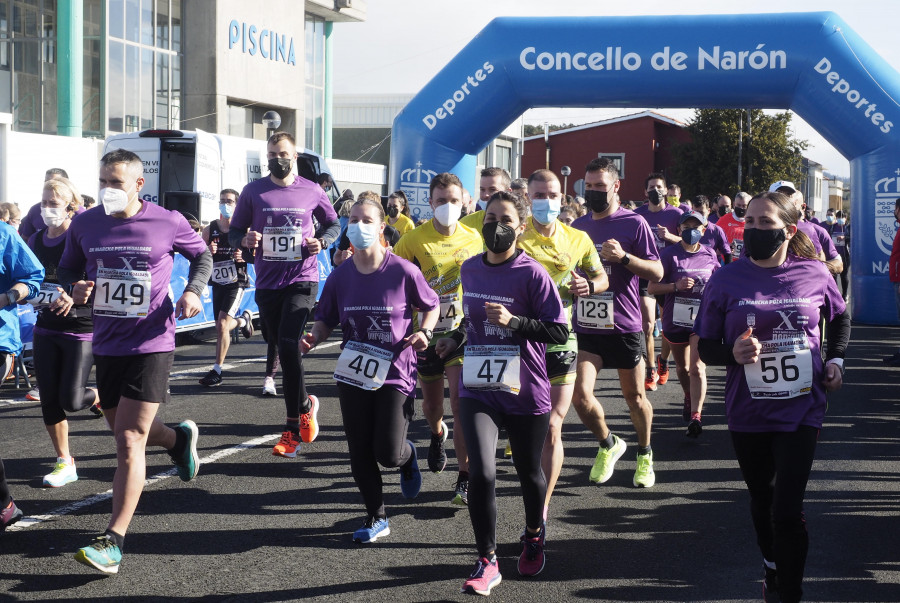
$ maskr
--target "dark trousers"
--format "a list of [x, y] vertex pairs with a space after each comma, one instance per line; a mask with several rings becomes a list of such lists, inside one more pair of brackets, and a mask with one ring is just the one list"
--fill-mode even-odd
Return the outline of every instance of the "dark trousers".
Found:
[[34, 334], [33, 351], [35, 368], [40, 385], [40, 397], [43, 420], [45, 425], [55, 425], [66, 419], [66, 412], [77, 412], [93, 404], [96, 399], [95, 393], [86, 387], [93, 363], [92, 341], [81, 341], [48, 335]]

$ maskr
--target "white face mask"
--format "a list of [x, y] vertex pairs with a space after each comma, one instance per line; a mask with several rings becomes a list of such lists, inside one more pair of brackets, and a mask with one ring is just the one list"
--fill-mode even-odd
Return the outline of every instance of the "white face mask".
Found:
[[123, 212], [129, 203], [128, 195], [126, 191], [119, 189], [106, 187], [99, 190], [99, 201], [102, 204], [107, 215]]
[[458, 221], [461, 214], [461, 205], [453, 203], [445, 203], [437, 207], [434, 211], [434, 216], [440, 224], [447, 228], [454, 226]]
[[68, 213], [65, 208], [52, 208], [46, 207], [41, 209], [41, 216], [46, 226], [51, 227], [58, 227], [62, 225], [68, 217]]

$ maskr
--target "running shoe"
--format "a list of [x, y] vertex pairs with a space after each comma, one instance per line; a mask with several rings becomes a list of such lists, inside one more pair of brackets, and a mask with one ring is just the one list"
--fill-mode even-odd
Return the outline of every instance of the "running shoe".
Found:
[[179, 456], [170, 455], [176, 467], [178, 475], [182, 481], [188, 482], [194, 479], [198, 472], [200, 465], [200, 460], [197, 451], [198, 428], [192, 420], [185, 420], [174, 428], [185, 433], [186, 441], [183, 452]]
[[457, 481], [455, 487], [455, 495], [451, 502], [453, 505], [462, 506], [468, 506], [468, 479], [460, 476]]
[[31, 401], [40, 401], [40, 396], [39, 389], [36, 385], [35, 387], [28, 391], [26, 395], [25, 394], [25, 399]]
[[17, 507], [12, 499], [11, 499], [8, 505], [0, 511], [0, 532], [3, 532], [9, 526], [14, 524], [22, 518], [23, 512]]
[[319, 410], [319, 402], [317, 397], [310, 394], [308, 397], [310, 404], [310, 411], [300, 416], [300, 438], [305, 443], [310, 443], [315, 440], [319, 432], [319, 428], [317, 420], [317, 414]]
[[199, 380], [199, 384], [200, 384], [206, 387], [214, 387], [219, 386], [222, 382], [222, 375], [218, 372], [213, 369], [211, 369], [204, 377]]
[[778, 588], [777, 571], [764, 564], [763, 598], [765, 603], [780, 603], [781, 599]]
[[682, 417], [684, 422], [690, 421], [691, 417], [691, 400], [689, 396], [684, 396], [683, 401]]
[[504, 458], [508, 459], [512, 459], [512, 450], [511, 445], [508, 441], [507, 443], [504, 452]]
[[71, 462], [66, 462], [64, 458], [58, 457], [56, 463], [54, 470], [43, 478], [43, 486], [56, 488], [78, 480], [74, 459], [71, 459]]
[[242, 336], [246, 339], [251, 338], [254, 333], [254, 329], [252, 315], [249, 310], [245, 310], [241, 316], [245, 321], [245, 325], [240, 327], [239, 330]]
[[655, 474], [653, 468], [653, 455], [651, 450], [648, 454], [637, 454], [637, 466], [634, 474], [633, 483], [635, 487], [640, 487], [647, 488], [652, 487], [655, 483]]
[[661, 355], [657, 355], [656, 362], [657, 366], [658, 380], [658, 385], [665, 385], [667, 382], [669, 374], [668, 361], [663, 361]]
[[412, 451], [411, 456], [407, 464], [400, 468], [400, 485], [403, 496], [408, 499], [414, 499], [420, 491], [422, 483], [422, 476], [417, 463], [417, 457], [416, 450], [411, 441], [406, 440]]
[[702, 432], [702, 427], [701, 420], [697, 419], [692, 419], [689, 424], [685, 433], [686, 437], [694, 438], [695, 439], [699, 437]]
[[544, 552], [545, 536], [545, 530], [543, 525], [538, 535], [533, 535], [527, 532], [527, 527], [520, 540], [524, 546], [518, 562], [518, 571], [521, 576], [534, 576], [540, 573], [544, 568], [546, 560]]
[[297, 433], [291, 430], [287, 430], [282, 433], [281, 440], [274, 446], [272, 454], [275, 456], [280, 456], [288, 458], [295, 458], [300, 447], [300, 441]]
[[490, 595], [492, 588], [500, 584], [502, 580], [496, 556], [494, 556], [490, 559], [483, 557], [478, 559], [472, 572], [461, 588], [461, 592], [481, 595], [486, 596]]
[[262, 395], [265, 396], [277, 396], [277, 393], [274, 378], [267, 376], [264, 380]]
[[75, 560], [83, 564], [101, 571], [108, 574], [117, 574], [122, 556], [120, 548], [111, 540], [105, 535], [95, 538], [94, 543], [89, 546], [79, 549], [74, 556]]
[[597, 483], [604, 483], [611, 477], [616, 463], [624, 453], [626, 448], [626, 443], [613, 434], [614, 441], [614, 445], [609, 448], [600, 447], [597, 454], [589, 476], [590, 481]]
[[363, 527], [355, 531], [353, 535], [353, 541], [357, 543], [370, 543], [375, 542], [378, 538], [388, 536], [390, 533], [389, 523], [387, 518], [383, 518], [369, 517]]
[[448, 437], [448, 428], [443, 419], [440, 423], [440, 434], [431, 434], [431, 441], [428, 454], [427, 461], [430, 470], [435, 473], [440, 473], [445, 469], [447, 462], [447, 458], [444, 445]]
[[659, 376], [655, 368], [651, 368], [647, 370], [645, 381], [645, 391], [657, 391], [657, 383], [659, 380]]
[[93, 404], [89, 407], [89, 411], [97, 418], [103, 417], [104, 415], [102, 408], [100, 404], [99, 400]]
[[658, 337], [660, 336], [662, 331], [661, 328], [661, 320], [657, 319], [654, 323], [653, 333], [653, 337]]

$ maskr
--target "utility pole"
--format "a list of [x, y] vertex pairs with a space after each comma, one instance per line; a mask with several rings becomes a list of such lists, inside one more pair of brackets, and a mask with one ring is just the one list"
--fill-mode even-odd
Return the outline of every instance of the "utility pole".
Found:
[[742, 190], [742, 171], [743, 173], [742, 165], [743, 143], [743, 116], [744, 110], [740, 110], [739, 117], [739, 129], [738, 150], [737, 173], [737, 180], [738, 190]]

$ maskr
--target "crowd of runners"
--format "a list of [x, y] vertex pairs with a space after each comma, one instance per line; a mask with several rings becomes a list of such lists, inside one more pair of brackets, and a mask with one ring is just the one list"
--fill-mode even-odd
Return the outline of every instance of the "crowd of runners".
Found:
[[[142, 160], [126, 150], [113, 151], [101, 158], [99, 206], [86, 212], [74, 184], [56, 174], [45, 183], [37, 230], [26, 240], [2, 225], [4, 312], [27, 300], [37, 307], [34, 354], [43, 417], [57, 460], [44, 485], [57, 488], [77, 479], [65, 414], [92, 407], [103, 415], [114, 435], [117, 458], [110, 522], [93, 542], [75, 552], [75, 560], [108, 574], [119, 571], [126, 533], [144, 486], [146, 446], [165, 447], [185, 482], [198, 475], [197, 425], [188, 419], [171, 428], [155, 416], [166, 401], [174, 357], [176, 320], [196, 315], [205, 286], [211, 286], [217, 333], [215, 364], [199, 385], [213, 388], [226, 378], [222, 369], [233, 329], [250, 338], [254, 332], [253, 315], [239, 311], [251, 261], [255, 269], [259, 326], [270, 347], [262, 391], [273, 396], [279, 364], [286, 419], [273, 455], [292, 458], [318, 434], [319, 399], [305, 385], [303, 359], [338, 328], [343, 343], [333, 371], [352, 469], [366, 511], [352, 540], [370, 544], [391, 534], [381, 467], [398, 469], [402, 496], [413, 500], [423, 485], [417, 445], [406, 437], [420, 389], [423, 415], [431, 431], [424, 464], [431, 473], [448, 469], [447, 441], [452, 437], [457, 477], [447, 503], [469, 508], [477, 559], [461, 590], [486, 596], [502, 580], [496, 553], [496, 446], [506, 437], [524, 504], [518, 574], [532, 577], [543, 571], [553, 493], [564, 462], [563, 423], [571, 406], [599, 444], [587, 480], [606, 483], [631, 445], [635, 451], [634, 487], [654, 487], [653, 410], [648, 393], [669, 381], [669, 355], [683, 393], [686, 437], [701, 438], [707, 364], [726, 366], [725, 409], [735, 452], [750, 495], [752, 519], [763, 560], [764, 589], [770, 600], [799, 601], [807, 547], [803, 500], [829, 392], [841, 387], [850, 324], [845, 302], [833, 277], [845, 271], [830, 233], [802, 218], [802, 196], [790, 182], [777, 182], [761, 194], [680, 199], [680, 189], [655, 172], [646, 178], [647, 202], [631, 211], [619, 197], [620, 178], [615, 163], [597, 158], [585, 166], [583, 200], [567, 201], [555, 172], [540, 169], [519, 183], [498, 167], [481, 171], [479, 199], [474, 204], [457, 176], [442, 172], [429, 186], [430, 219], [414, 226], [405, 195], [361, 194], [335, 209], [321, 185], [295, 175], [296, 143], [281, 131], [268, 140], [269, 176], [220, 195], [220, 216], [198, 234], [182, 215], [141, 200]], [[612, 433], [595, 389], [600, 370], [615, 369], [635, 433]], [[187, 287], [177, 301], [168, 294], [174, 252], [190, 261]], [[0, 530], [23, 516], [9, 493], [0, 461]], [[330, 248], [336, 266], [318, 295], [317, 254]], [[96, 367], [96, 388], [87, 387], [92, 365]]]

